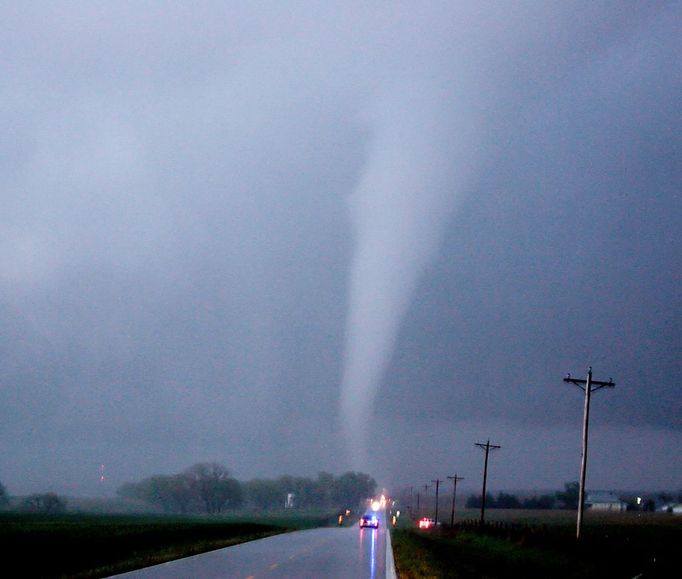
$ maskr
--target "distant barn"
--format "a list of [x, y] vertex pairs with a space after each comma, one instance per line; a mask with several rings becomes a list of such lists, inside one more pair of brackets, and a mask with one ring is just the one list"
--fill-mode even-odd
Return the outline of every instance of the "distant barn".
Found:
[[656, 511], [670, 513], [676, 515], [682, 515], [682, 503], [667, 503], [660, 506]]
[[608, 512], [622, 512], [626, 511], [627, 503], [619, 498], [614, 492], [600, 492], [588, 493], [585, 502], [585, 507], [593, 511]]

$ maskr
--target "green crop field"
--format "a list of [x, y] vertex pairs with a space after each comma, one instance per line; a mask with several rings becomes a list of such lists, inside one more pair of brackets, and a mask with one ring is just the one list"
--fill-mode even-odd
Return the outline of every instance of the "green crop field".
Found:
[[507, 578], [516, 577], [572, 579], [583, 578], [617, 578], [637, 579], [679, 577], [678, 550], [682, 542], [682, 519], [667, 514], [647, 513], [587, 513], [581, 541], [575, 540], [575, 513], [568, 511], [528, 511], [492, 510], [486, 513], [487, 527], [478, 530], [472, 516], [470, 526], [464, 523], [466, 515], [473, 516], [474, 512], [462, 512], [461, 526], [450, 529], [446, 526], [431, 531], [418, 531], [406, 520], [393, 531], [393, 546], [400, 579], [427, 577], [462, 578]]
[[0, 513], [0, 542], [3, 548], [3, 564], [6, 569], [17, 567], [22, 570], [22, 576], [41, 578], [88, 578], [103, 577], [275, 534], [298, 529], [336, 524], [336, 514], [317, 512], [293, 513], [260, 515], [256, 513], [222, 517], [196, 517], [133, 515], [103, 515], [69, 514], [52, 516], [9, 513]]

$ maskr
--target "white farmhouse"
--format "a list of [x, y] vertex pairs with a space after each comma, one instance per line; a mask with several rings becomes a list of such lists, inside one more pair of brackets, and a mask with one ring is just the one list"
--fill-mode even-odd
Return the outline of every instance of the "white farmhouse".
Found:
[[585, 502], [585, 507], [593, 511], [608, 512], [625, 512], [628, 504], [612, 492], [600, 491], [595, 491], [597, 492], [588, 493]]

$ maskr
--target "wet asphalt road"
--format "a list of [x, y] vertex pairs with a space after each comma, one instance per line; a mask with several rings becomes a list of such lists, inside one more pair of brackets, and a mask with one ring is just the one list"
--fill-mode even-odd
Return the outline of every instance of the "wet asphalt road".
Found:
[[116, 576], [120, 578], [161, 579], [199, 579], [240, 578], [247, 579], [306, 578], [359, 578], [382, 579], [392, 576], [392, 552], [388, 560], [389, 572], [387, 576], [387, 531], [385, 519], [382, 515], [379, 529], [359, 528], [357, 523], [352, 527], [320, 528], [288, 533], [242, 544]]

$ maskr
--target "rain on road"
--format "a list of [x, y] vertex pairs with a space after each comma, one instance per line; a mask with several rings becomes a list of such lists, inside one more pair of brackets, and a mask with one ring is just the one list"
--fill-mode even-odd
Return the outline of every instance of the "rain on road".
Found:
[[[194, 579], [200, 577], [204, 579], [233, 578], [254, 579], [301, 578], [360, 578], [381, 579], [393, 576], [393, 562], [385, 516], [382, 515], [379, 529], [359, 528], [358, 523], [351, 527], [321, 528], [283, 534], [161, 564], [116, 576], [121, 578], [160, 579]], [[387, 547], [390, 555], [387, 562]]]

